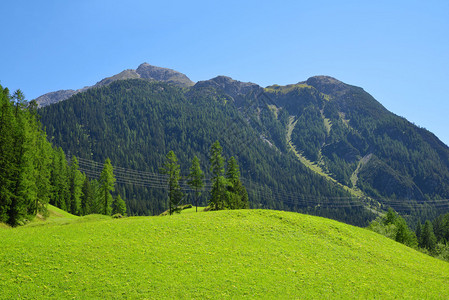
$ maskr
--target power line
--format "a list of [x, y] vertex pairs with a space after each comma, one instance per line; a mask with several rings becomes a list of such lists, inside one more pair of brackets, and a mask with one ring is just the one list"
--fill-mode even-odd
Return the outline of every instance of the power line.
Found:
[[[304, 194], [299, 192], [280, 190], [276, 190], [272, 188], [263, 188], [259, 184], [248, 179], [241, 178], [246, 185], [247, 190], [256, 195], [259, 203], [264, 202], [268, 203], [273, 201], [292, 206], [300, 206], [320, 208], [344, 208], [367, 207], [373, 201], [386, 205], [394, 207], [396, 211], [409, 211], [415, 208], [422, 208], [426, 206], [437, 209], [449, 208], [449, 199], [432, 199], [427, 201], [412, 199], [398, 199], [380, 198], [349, 196], [339, 197], [330, 197]], [[142, 187], [168, 190], [168, 176], [164, 174], [118, 167], [113, 167], [116, 182], [120, 184], [133, 185]], [[103, 168], [103, 164], [92, 160], [77, 157], [80, 171], [93, 178], [99, 178]], [[187, 191], [195, 191], [182, 179], [180, 183], [181, 188]], [[205, 179], [205, 188], [210, 188], [212, 184], [210, 179]]]

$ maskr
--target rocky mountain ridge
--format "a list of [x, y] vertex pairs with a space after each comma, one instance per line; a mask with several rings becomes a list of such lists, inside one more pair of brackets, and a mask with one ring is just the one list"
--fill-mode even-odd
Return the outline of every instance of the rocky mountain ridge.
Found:
[[136, 79], [142, 79], [152, 81], [158, 81], [172, 84], [181, 87], [189, 87], [195, 84], [185, 75], [177, 71], [171, 69], [154, 66], [147, 63], [141, 63], [136, 70], [132, 69], [128, 69], [110, 77], [105, 78], [98, 82], [94, 85], [75, 90], [70, 89], [68, 90], [61, 90], [47, 93], [35, 99], [39, 107], [43, 107], [49, 105], [65, 100], [76, 94], [92, 88], [96, 88], [107, 85], [117, 80]]

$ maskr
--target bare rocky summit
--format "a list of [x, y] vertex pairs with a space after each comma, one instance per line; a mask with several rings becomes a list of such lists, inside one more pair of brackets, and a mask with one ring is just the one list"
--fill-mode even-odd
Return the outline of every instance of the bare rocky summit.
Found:
[[35, 99], [39, 107], [43, 107], [49, 105], [65, 100], [78, 93], [91, 88], [95, 88], [107, 85], [117, 80], [136, 79], [141, 79], [153, 81], [159, 81], [168, 83], [182, 87], [189, 87], [195, 84], [185, 75], [177, 71], [171, 69], [153, 66], [147, 63], [142, 63], [136, 70], [130, 69], [125, 70], [115, 75], [103, 79], [92, 86], [85, 87], [77, 90], [63, 90], [47, 93]]
[[155, 66], [153, 66], [147, 63], [143, 63], [137, 68], [136, 72], [141, 78], [170, 83], [182, 87], [189, 87], [195, 84], [185, 75], [181, 73], [174, 70]]

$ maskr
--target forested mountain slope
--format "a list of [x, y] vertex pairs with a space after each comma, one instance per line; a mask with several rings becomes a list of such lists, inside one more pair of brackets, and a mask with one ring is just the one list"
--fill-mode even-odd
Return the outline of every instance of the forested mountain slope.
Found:
[[[250, 197], [251, 206], [302, 211], [326, 216], [361, 225], [371, 218], [373, 210], [390, 206], [406, 214], [419, 215], [430, 215], [443, 212], [449, 206], [440, 200], [449, 198], [449, 149], [431, 133], [390, 112], [361, 88], [348, 85], [330, 77], [318, 76], [297, 84], [264, 88], [252, 83], [242, 83], [222, 75], [187, 88], [166, 83], [137, 79], [121, 80], [74, 95], [70, 99], [38, 110], [49, 137], [68, 154], [99, 162], [109, 157], [115, 166], [157, 173], [167, 152], [173, 150], [179, 158], [185, 176], [190, 162], [195, 154], [200, 158], [203, 170], [209, 172], [208, 153], [213, 141], [220, 140], [227, 158], [233, 155], [237, 156]], [[131, 214], [156, 214], [166, 209], [164, 190], [125, 184], [119, 186], [119, 191], [125, 196]]]
[[[176, 87], [163, 83], [149, 82], [141, 80], [116, 81], [107, 86], [77, 94], [68, 100], [40, 109], [41, 118], [50, 139], [65, 150], [67, 154], [99, 162], [109, 157], [115, 166], [157, 173], [163, 163], [166, 153], [173, 150], [179, 158], [183, 175], [187, 175], [190, 160], [196, 155], [200, 158], [202, 169], [209, 175], [208, 153], [213, 142], [218, 139], [223, 146], [225, 157], [236, 156], [249, 193], [252, 206], [293, 210], [306, 209], [331, 198], [340, 197], [350, 197], [349, 193], [306, 168], [291, 153], [282, 153], [259, 136], [258, 132], [252, 127], [233, 103], [232, 98], [214, 89], [206, 88], [195, 88], [186, 92]], [[144, 187], [137, 185], [119, 185], [119, 191], [128, 202], [130, 214], [158, 214], [166, 209], [164, 190]], [[351, 214], [357, 210], [362, 218], [354, 223], [362, 223], [369, 213], [360, 207], [359, 202], [353, 210], [345, 199], [342, 207], [337, 214], [332, 208], [328, 212], [323, 210], [320, 214], [338, 215], [345, 220], [346, 210]]]
[[428, 202], [432, 199], [449, 198], [449, 148], [431, 133], [390, 112], [361, 88], [344, 84], [330, 77], [313, 77], [303, 83], [284, 87], [268, 87], [265, 91], [281, 107], [288, 111], [289, 116], [293, 116], [296, 122], [292, 132], [292, 143], [309, 160], [316, 162], [334, 178], [344, 185], [361, 189], [368, 196], [393, 199], [392, 203], [401, 208], [399, 200], [406, 204], [410, 199], [419, 202]]

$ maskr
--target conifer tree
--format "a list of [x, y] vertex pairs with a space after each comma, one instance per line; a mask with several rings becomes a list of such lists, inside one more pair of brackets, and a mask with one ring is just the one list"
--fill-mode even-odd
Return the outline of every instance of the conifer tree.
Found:
[[164, 167], [160, 169], [160, 173], [168, 175], [169, 202], [169, 213], [171, 216], [173, 212], [178, 212], [178, 207], [184, 195], [181, 190], [179, 183], [180, 178], [181, 180], [180, 171], [180, 165], [178, 164], [178, 160], [176, 156], [173, 151], [169, 151], [169, 152], [166, 156], [166, 160], [164, 164]]
[[12, 191], [13, 177], [14, 173], [13, 156], [14, 155], [13, 148], [14, 141], [13, 137], [14, 127], [14, 119], [12, 111], [12, 107], [9, 96], [9, 91], [7, 88], [3, 89], [0, 85], [0, 222], [9, 222], [9, 211], [11, 204], [13, 195]]
[[229, 201], [228, 206], [231, 209], [236, 209], [249, 208], [248, 197], [247, 191], [243, 185], [240, 180], [240, 173], [238, 164], [235, 158], [231, 157], [228, 162], [227, 167], [226, 176], [228, 183], [228, 190], [230, 193], [228, 200]]
[[[39, 141], [46, 143], [45, 137], [40, 128], [35, 114], [26, 109], [27, 103], [23, 94], [20, 90], [17, 90], [11, 98], [10, 104], [14, 106], [12, 110], [14, 123], [11, 131], [13, 144], [10, 149], [13, 153], [10, 163], [11, 186], [9, 188], [12, 196], [11, 198], [8, 215], [8, 221], [13, 227], [28, 216], [32, 216], [36, 214], [38, 209], [45, 210], [45, 194], [49, 190], [48, 181], [45, 180], [46, 166], [46, 159], [42, 158], [43, 165], [38, 166], [41, 157], [38, 156], [40, 149]], [[42, 202], [44, 205], [40, 205], [39, 196], [43, 197]], [[37, 180], [42, 179], [42, 181]]]
[[212, 173], [212, 184], [211, 197], [209, 201], [211, 209], [217, 210], [224, 209], [225, 203], [227, 203], [228, 193], [226, 189], [227, 184], [227, 180], [224, 176], [224, 159], [222, 156], [222, 147], [217, 140], [212, 146], [210, 152], [210, 161], [211, 165], [210, 169]]
[[197, 213], [198, 205], [198, 199], [201, 194], [201, 191], [204, 186], [204, 181], [203, 183], [204, 175], [204, 174], [200, 167], [199, 160], [197, 156], [194, 156], [190, 169], [188, 185], [191, 187], [195, 190], [195, 199], [196, 211]]
[[50, 180], [51, 176], [51, 172], [52, 154], [53, 150], [50, 143], [46, 140], [46, 136], [42, 130], [39, 130], [36, 147], [34, 153], [34, 164], [36, 168], [35, 180], [36, 184], [37, 193], [34, 207], [35, 213], [41, 212], [45, 216], [47, 212], [47, 205], [50, 200], [52, 189]]
[[24, 101], [23, 96], [19, 90], [13, 96], [15, 102], [14, 113], [16, 124], [13, 137], [14, 137], [13, 152], [14, 150], [13, 165], [14, 175], [12, 179], [13, 180], [12, 195], [9, 211], [9, 219], [8, 223], [13, 226], [17, 225], [22, 218], [24, 218], [28, 211], [28, 206], [33, 202], [34, 190], [31, 188], [32, 180], [31, 176], [34, 172], [29, 153], [30, 149], [28, 138], [30, 134], [27, 124], [26, 116], [22, 113], [22, 109], [24, 106]]
[[433, 230], [435, 234], [437, 242], [445, 243], [449, 241], [449, 213], [445, 213], [447, 214], [442, 214], [437, 217], [432, 223], [433, 227]]
[[115, 178], [113, 172], [113, 168], [111, 162], [109, 158], [107, 158], [104, 165], [101, 173], [99, 182], [100, 184], [100, 190], [102, 197], [102, 213], [105, 215], [111, 215], [111, 211], [112, 195], [109, 193], [115, 191]]
[[99, 181], [95, 179], [92, 179], [89, 183], [91, 187], [92, 191], [92, 197], [90, 200], [89, 205], [90, 209], [90, 213], [94, 213], [101, 214], [103, 211], [103, 194], [101, 191], [101, 186]]
[[432, 223], [428, 220], [427, 220], [424, 225], [422, 229], [421, 237], [419, 246], [428, 250], [432, 253], [435, 249], [436, 243], [436, 238], [433, 229]]
[[95, 195], [90, 182], [86, 175], [84, 178], [80, 200], [80, 215], [86, 215], [90, 214], [94, 212], [94, 207], [93, 203]]
[[63, 210], [67, 211], [67, 202], [69, 202], [70, 197], [68, 181], [68, 172], [67, 163], [63, 149], [59, 147], [56, 149], [54, 149], [52, 158], [51, 173], [50, 181], [53, 189], [52, 194], [50, 198], [50, 204], [51, 204], [60, 208]]
[[421, 245], [422, 228], [422, 225], [420, 221], [419, 221], [415, 232], [416, 234], [417, 239], [418, 243], [418, 246]]
[[[25, 218], [32, 217], [39, 212], [45, 214], [47, 203], [52, 199], [56, 201], [61, 200], [65, 204], [67, 193], [61, 191], [67, 191], [63, 188], [66, 178], [66, 170], [64, 166], [65, 158], [63, 153], [53, 150], [45, 135], [37, 118], [36, 105], [35, 101], [27, 103], [22, 92], [18, 89], [11, 97], [9, 90], [0, 86], [0, 221], [8, 223], [13, 226], [20, 224]], [[51, 163], [54, 156], [56, 163]], [[66, 206], [60, 203], [63, 208]]]
[[122, 216], [126, 215], [126, 204], [124, 200], [122, 199], [120, 195], [116, 195], [118, 196], [114, 198], [112, 205], [112, 215], [119, 214], [124, 215]]
[[70, 164], [68, 180], [69, 178], [69, 184], [70, 198], [69, 205], [67, 208], [70, 213], [77, 215], [81, 215], [81, 201], [82, 189], [84, 181], [84, 175], [79, 171], [78, 160], [74, 155]]
[[13, 226], [17, 225], [28, 216], [33, 217], [36, 213], [45, 211], [51, 191], [50, 176], [51, 148], [43, 132], [37, 119], [34, 102], [27, 106], [23, 93], [18, 89], [11, 97], [9, 90], [0, 86], [0, 221], [8, 223]]

